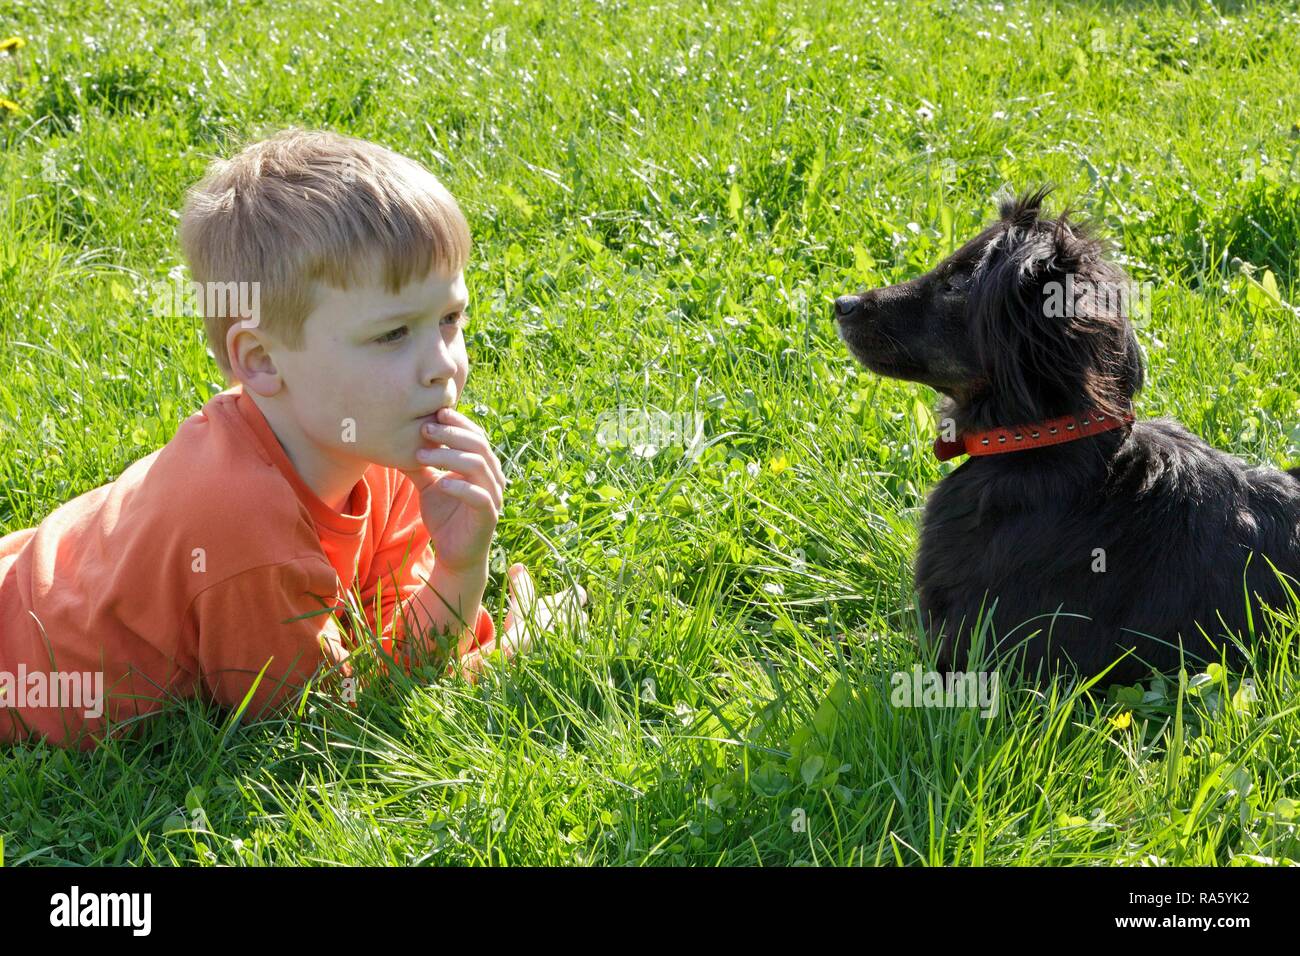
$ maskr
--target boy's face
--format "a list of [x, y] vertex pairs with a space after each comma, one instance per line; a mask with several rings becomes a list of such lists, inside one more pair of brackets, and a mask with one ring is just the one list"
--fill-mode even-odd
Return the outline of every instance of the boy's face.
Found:
[[325, 284], [316, 284], [316, 305], [304, 324], [302, 349], [293, 351], [270, 344], [269, 351], [285, 388], [282, 393], [303, 433], [327, 456], [336, 460], [353, 458], [404, 470], [424, 467], [414, 458], [417, 450], [432, 444], [421, 435], [423, 426], [439, 408], [454, 407], [463, 391], [469, 364], [462, 332], [468, 300], [463, 274], [432, 269], [427, 276], [409, 281], [397, 294], [386, 292], [376, 266], [370, 270], [369, 279], [345, 291]]

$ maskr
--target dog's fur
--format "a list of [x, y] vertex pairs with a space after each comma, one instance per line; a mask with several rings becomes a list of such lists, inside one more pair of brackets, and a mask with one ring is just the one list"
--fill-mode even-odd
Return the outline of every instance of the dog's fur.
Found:
[[[1242, 662], [1226, 632], [1247, 634], [1247, 593], [1256, 633], [1263, 629], [1259, 604], [1286, 606], [1285, 589], [1268, 563], [1293, 579], [1300, 576], [1300, 472], [1250, 467], [1211, 447], [1173, 420], [1159, 418], [1058, 445], [966, 460], [933, 490], [927, 502], [915, 574], [926, 631], [944, 670], [965, 669], [980, 616], [990, 625], [984, 659], [1005, 662], [1041, 679], [1064, 668], [1095, 676], [1120, 658], [1106, 679], [1129, 682], [1180, 666], [1196, 667], [1210, 661]], [[1123, 272], [1103, 259], [1103, 245], [1065, 213], [1052, 220], [1040, 210], [1047, 189], [1001, 203], [1001, 217], [930, 272], [910, 281], [836, 300], [839, 331], [855, 358], [879, 374], [928, 384], [945, 395], [940, 414], [962, 432], [1026, 424], [1095, 409], [1122, 416], [1144, 381], [1142, 356], [1128, 316], [1102, 297], [1079, 297], [1072, 317], [1050, 317], [1045, 283], [1126, 283]]]

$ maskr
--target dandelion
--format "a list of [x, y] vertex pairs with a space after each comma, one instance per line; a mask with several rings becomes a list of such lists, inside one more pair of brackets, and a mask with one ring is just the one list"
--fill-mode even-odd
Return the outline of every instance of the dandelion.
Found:
[[0, 41], [0, 52], [8, 53], [20, 49], [26, 45], [26, 41], [22, 37], [16, 36], [12, 36]]
[[0, 97], [0, 108], [6, 109], [12, 112], [17, 113], [21, 112], [20, 106], [16, 103], [6, 98]]

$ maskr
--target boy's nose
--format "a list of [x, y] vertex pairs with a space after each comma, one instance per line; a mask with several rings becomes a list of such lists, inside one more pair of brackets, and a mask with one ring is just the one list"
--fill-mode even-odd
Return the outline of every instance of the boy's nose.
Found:
[[421, 374], [422, 381], [427, 388], [441, 381], [446, 382], [454, 381], [459, 370], [456, 358], [443, 343], [439, 342], [424, 356], [424, 367]]

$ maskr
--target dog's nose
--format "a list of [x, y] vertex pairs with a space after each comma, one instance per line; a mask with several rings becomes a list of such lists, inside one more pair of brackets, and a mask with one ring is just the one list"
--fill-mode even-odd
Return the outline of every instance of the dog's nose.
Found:
[[846, 295], [836, 298], [834, 305], [837, 318], [851, 315], [861, 305], [861, 300], [859, 296], [853, 295]]

